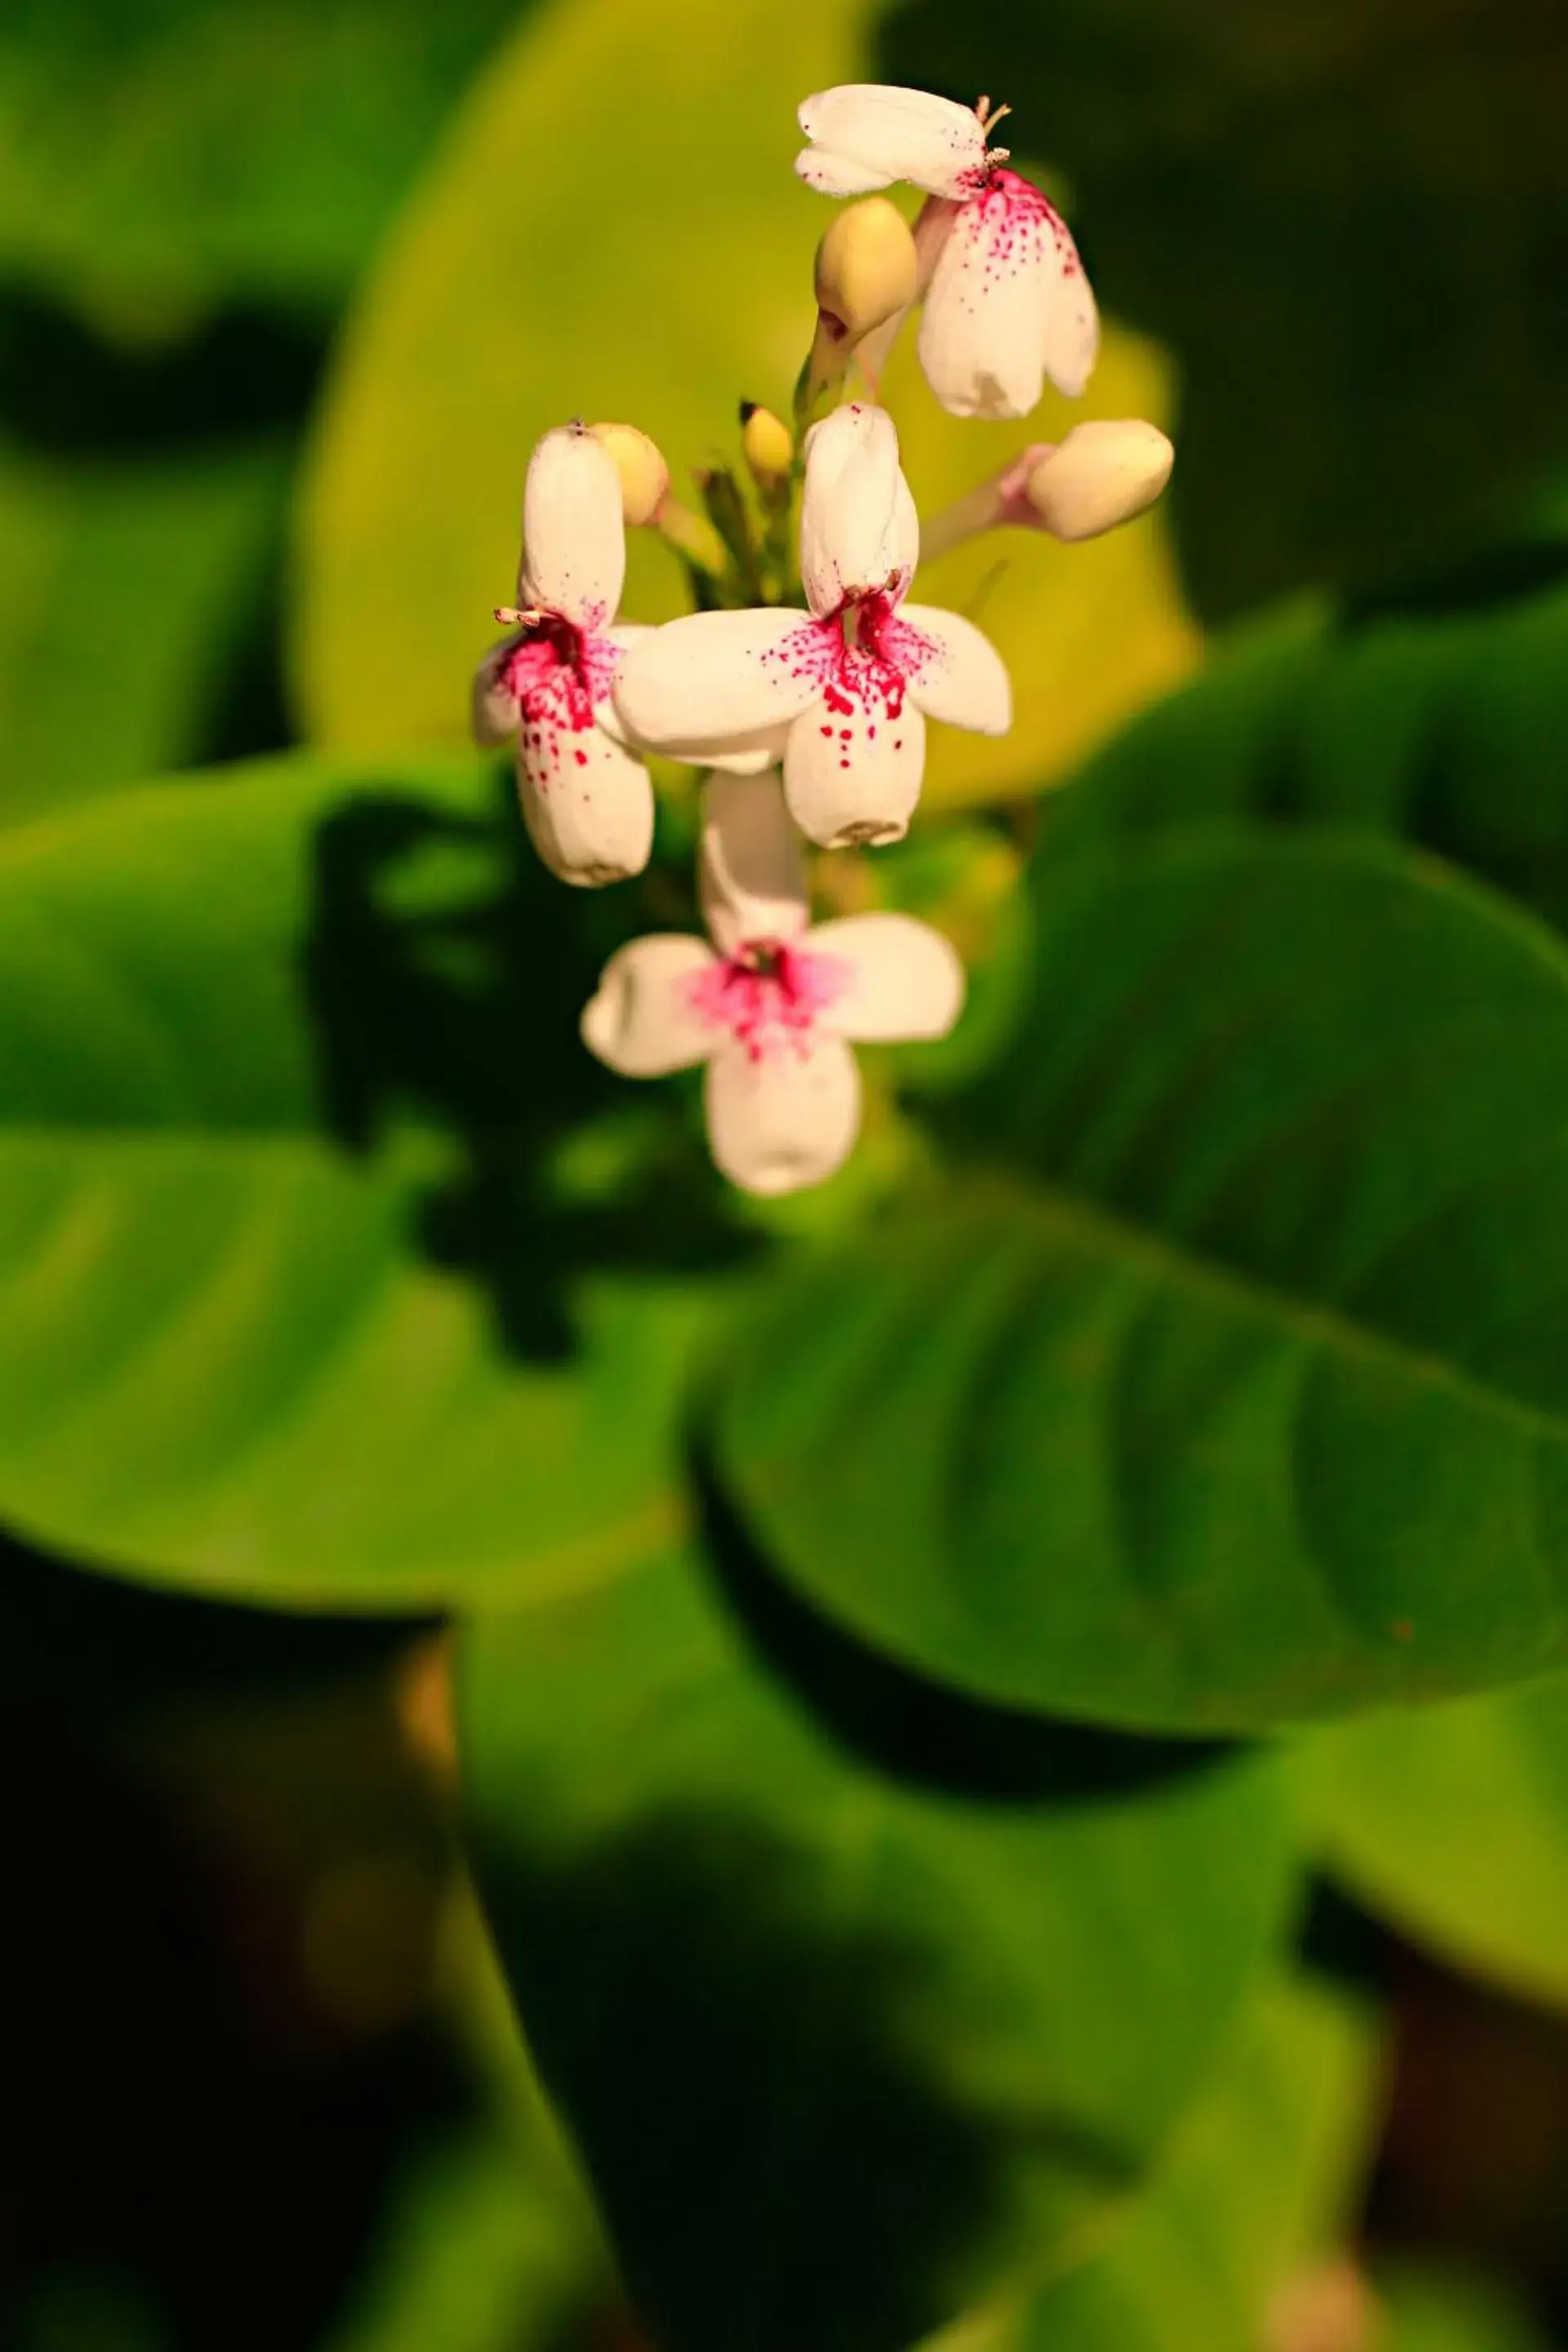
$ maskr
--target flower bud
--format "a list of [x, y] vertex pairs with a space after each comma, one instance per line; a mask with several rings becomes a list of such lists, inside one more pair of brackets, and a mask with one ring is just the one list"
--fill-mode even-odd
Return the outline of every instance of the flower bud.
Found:
[[1169, 480], [1174, 454], [1171, 441], [1151, 423], [1131, 421], [1092, 421], [1075, 427], [1061, 444], [1039, 459], [1028, 475], [1026, 487], [1028, 505], [1047, 530], [1062, 541], [1077, 541], [1097, 536], [1138, 516], [1154, 503]]
[[913, 234], [899, 211], [885, 196], [872, 195], [841, 209], [818, 245], [816, 261], [816, 293], [819, 310], [853, 342], [911, 304], [917, 287], [917, 257]]
[[773, 492], [788, 480], [795, 455], [794, 438], [783, 422], [768, 409], [750, 402], [742, 404], [741, 411], [742, 455], [754, 482], [763, 493]]
[[590, 429], [614, 461], [621, 484], [625, 523], [633, 528], [654, 521], [669, 484], [669, 468], [660, 450], [651, 438], [633, 425], [617, 423], [598, 423]]

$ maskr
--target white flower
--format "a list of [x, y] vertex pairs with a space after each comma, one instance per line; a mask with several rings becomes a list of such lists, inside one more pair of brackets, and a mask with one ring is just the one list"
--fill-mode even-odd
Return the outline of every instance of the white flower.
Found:
[[800, 856], [775, 779], [714, 775], [708, 784], [700, 878], [704, 910], [713, 944], [692, 936], [656, 935], [634, 940], [611, 958], [582, 1023], [584, 1040], [600, 1059], [626, 1076], [655, 1076], [706, 1063], [705, 1108], [710, 1148], [721, 1172], [744, 1190], [775, 1195], [822, 1181], [842, 1165], [854, 1145], [860, 1120], [860, 1082], [850, 1043], [936, 1037], [951, 1030], [963, 1003], [964, 982], [960, 960], [942, 935], [911, 918], [889, 912], [850, 917], [811, 929]]
[[[986, 148], [986, 132], [1000, 114], [968, 110], [926, 92], [877, 85], [843, 85], [806, 99], [798, 118], [810, 143], [795, 160], [798, 175], [823, 193], [846, 196], [906, 181], [929, 194], [915, 233], [925, 305], [919, 343], [921, 364], [936, 396], [950, 412], [965, 416], [1017, 417], [1036, 407], [1047, 376], [1066, 394], [1081, 394], [1099, 353], [1099, 321], [1094, 299], [1071, 234], [1043, 194], [1005, 165], [1006, 150]], [[873, 380], [895, 328], [889, 327], [860, 355]]]
[[635, 739], [686, 758], [702, 745], [711, 764], [763, 766], [782, 758], [785, 795], [795, 822], [818, 845], [889, 842], [903, 835], [921, 787], [926, 717], [985, 733], [1003, 734], [1011, 722], [1011, 690], [1002, 660], [982, 633], [963, 616], [903, 602], [919, 551], [919, 518], [898, 461], [897, 433], [885, 411], [855, 403], [835, 412], [808, 436], [800, 553], [809, 613], [778, 608], [693, 614], [645, 635], [628, 656], [614, 687], [621, 717]]
[[577, 424], [547, 433], [532, 453], [525, 488], [523, 554], [519, 588], [517, 627], [487, 654], [474, 680], [473, 721], [476, 740], [486, 747], [516, 738], [519, 788], [527, 828], [544, 863], [563, 880], [592, 887], [637, 874], [648, 861], [654, 832], [654, 799], [646, 766], [624, 738], [610, 696], [620, 660], [641, 628], [615, 623], [626, 572], [622, 480], [602, 441]]

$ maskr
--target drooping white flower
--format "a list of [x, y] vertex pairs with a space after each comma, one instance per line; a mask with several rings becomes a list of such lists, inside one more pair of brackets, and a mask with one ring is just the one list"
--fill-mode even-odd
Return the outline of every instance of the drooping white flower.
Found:
[[524, 548], [519, 581], [519, 611], [511, 632], [485, 656], [473, 685], [475, 739], [485, 747], [515, 739], [520, 794], [528, 830], [544, 863], [564, 881], [593, 887], [637, 874], [648, 861], [654, 832], [654, 796], [643, 758], [627, 743], [610, 695], [616, 670], [640, 627], [615, 622], [626, 572], [621, 478], [613, 458], [594, 434], [575, 424], [547, 433], [530, 461], [524, 498]]
[[720, 1171], [742, 1188], [766, 1196], [822, 1181], [842, 1165], [853, 1148], [860, 1120], [860, 1083], [851, 1044], [942, 1036], [957, 1019], [965, 990], [962, 963], [944, 937], [910, 916], [871, 913], [810, 927], [805, 877], [776, 778], [715, 775], [707, 786], [700, 876], [702, 901], [712, 943], [685, 935], [655, 935], [634, 940], [613, 956], [582, 1019], [584, 1040], [600, 1059], [625, 1076], [655, 1076], [706, 1063], [705, 1110], [710, 1147]]
[[694, 744], [761, 763], [782, 759], [785, 796], [796, 824], [821, 846], [886, 843], [902, 836], [921, 792], [927, 717], [985, 733], [1005, 733], [1011, 721], [1011, 691], [1004, 664], [985, 636], [963, 616], [903, 602], [919, 552], [919, 518], [898, 461], [897, 432], [884, 410], [851, 403], [815, 426], [808, 436], [799, 553], [809, 612], [777, 608], [693, 614], [645, 635], [627, 656], [614, 687], [620, 716], [635, 740], [686, 757]]
[[[1097, 309], [1073, 237], [1041, 191], [1005, 166], [1007, 150], [986, 148], [986, 133], [1001, 113], [968, 110], [930, 93], [880, 85], [844, 85], [807, 98], [798, 114], [809, 144], [795, 160], [798, 175], [823, 193], [846, 196], [903, 181], [928, 192], [915, 234], [925, 306], [919, 343], [921, 364], [939, 401], [961, 416], [1015, 417], [1028, 414], [1039, 401], [1047, 377], [1068, 396], [1082, 393], [1099, 352]], [[896, 325], [879, 331], [860, 355], [873, 382]]]

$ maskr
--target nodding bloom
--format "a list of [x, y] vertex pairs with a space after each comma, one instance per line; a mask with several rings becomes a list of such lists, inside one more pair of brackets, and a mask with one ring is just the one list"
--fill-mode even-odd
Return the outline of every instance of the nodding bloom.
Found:
[[[796, 159], [796, 173], [819, 192], [837, 196], [858, 194], [904, 180], [928, 194], [915, 233], [925, 305], [918, 347], [921, 367], [942, 405], [959, 416], [1019, 417], [1037, 406], [1047, 377], [1068, 396], [1082, 393], [1099, 353], [1099, 322], [1093, 295], [1068, 226], [1040, 191], [1006, 166], [1007, 150], [986, 147], [987, 133], [1008, 110], [991, 111], [985, 100], [973, 110], [925, 92], [891, 86], [842, 85], [806, 99], [797, 117], [809, 143]], [[895, 328], [880, 330], [860, 356], [873, 382]]]
[[520, 794], [528, 830], [544, 863], [564, 881], [593, 887], [637, 874], [647, 863], [654, 833], [654, 799], [646, 766], [623, 732], [610, 693], [618, 666], [639, 627], [616, 624], [626, 563], [622, 485], [616, 463], [601, 441], [580, 424], [548, 432], [533, 451], [527, 475], [518, 610], [497, 612], [511, 632], [487, 654], [475, 678], [472, 718], [477, 740], [485, 747], [515, 739]]
[[927, 717], [984, 733], [1003, 734], [1011, 723], [1011, 689], [1002, 659], [979, 630], [963, 616], [903, 602], [919, 552], [919, 518], [898, 461], [897, 432], [884, 410], [850, 403], [815, 426], [807, 438], [799, 555], [809, 611], [776, 608], [694, 614], [644, 635], [628, 655], [614, 686], [620, 716], [635, 740], [687, 758], [697, 744], [723, 755], [710, 764], [759, 768], [782, 760], [784, 794], [795, 824], [820, 846], [888, 843], [903, 835], [921, 787]]
[[654, 935], [634, 940], [613, 956], [582, 1019], [583, 1038], [596, 1056], [623, 1076], [652, 1077], [706, 1064], [705, 1117], [713, 1160], [728, 1180], [757, 1194], [782, 1194], [824, 1180], [844, 1164], [860, 1123], [860, 1083], [851, 1043], [942, 1036], [959, 1016], [965, 987], [962, 963], [942, 934], [901, 913], [871, 913], [810, 927], [805, 876], [776, 778], [714, 775], [707, 786], [700, 884], [711, 944], [694, 936]]

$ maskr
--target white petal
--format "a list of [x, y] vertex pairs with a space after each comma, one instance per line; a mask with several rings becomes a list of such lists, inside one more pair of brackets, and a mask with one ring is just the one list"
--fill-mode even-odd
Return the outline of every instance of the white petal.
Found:
[[636, 1077], [659, 1076], [706, 1059], [716, 1038], [712, 1023], [701, 1008], [695, 990], [716, 961], [707, 943], [694, 937], [662, 933], [636, 940], [618, 950], [605, 967], [596, 993], [583, 1013], [580, 1032], [595, 1055], [623, 1076]]
[[[613, 680], [632, 646], [653, 635], [653, 625], [620, 621], [600, 634], [594, 651], [608, 646], [611, 658], [603, 662], [595, 660], [592, 665], [595, 677]], [[595, 702], [594, 715], [599, 726], [616, 741], [636, 753], [640, 748], [630, 737], [616, 708], [612, 695], [606, 693]]]
[[800, 530], [801, 574], [812, 611], [820, 615], [837, 612], [848, 597], [884, 585], [889, 572], [889, 545], [901, 481], [896, 428], [887, 411], [867, 403], [847, 403], [812, 428], [805, 444], [805, 473]]
[[925, 721], [917, 706], [906, 698], [895, 710], [857, 668], [847, 666], [836, 678], [834, 705], [820, 704], [792, 726], [784, 756], [785, 798], [795, 823], [808, 837], [825, 848], [884, 844], [902, 837], [920, 795], [925, 751]]
[[742, 777], [757, 778], [781, 764], [789, 727], [787, 721], [779, 727], [763, 730], [754, 736], [731, 738], [725, 741], [680, 746], [659, 746], [664, 757], [709, 770]]
[[843, 919], [813, 929], [805, 943], [805, 951], [843, 966], [846, 982], [819, 1016], [824, 1025], [852, 1040], [879, 1042], [939, 1037], [951, 1031], [962, 1008], [965, 991], [965, 971], [957, 952], [941, 933], [912, 917], [898, 913], [878, 912]]
[[832, 195], [857, 194], [902, 180], [939, 195], [959, 194], [968, 175], [984, 163], [985, 135], [973, 110], [927, 92], [896, 86], [854, 84], [838, 86], [807, 98], [798, 110], [799, 124], [811, 144], [796, 160], [795, 171], [810, 186]]
[[1097, 305], [1072, 236], [1061, 218], [1052, 210], [1048, 218], [1053, 247], [1042, 288], [1045, 371], [1052, 382], [1064, 394], [1076, 398], [1083, 392], [1099, 357], [1100, 326]]
[[731, 954], [746, 941], [790, 940], [805, 931], [810, 919], [807, 885], [798, 841], [776, 777], [747, 779], [715, 773], [706, 786], [699, 881], [700, 896], [710, 933], [721, 953]]
[[537, 446], [530, 461], [524, 498], [524, 551], [519, 587], [520, 603], [557, 612], [591, 632], [603, 629], [615, 617], [624, 583], [626, 559], [621, 486], [616, 465], [601, 443], [584, 425], [573, 425], [549, 432]]
[[511, 740], [516, 736], [520, 713], [518, 698], [500, 683], [501, 669], [523, 634], [516, 630], [489, 648], [477, 669], [471, 688], [471, 730], [474, 741], [480, 749], [490, 749]]
[[817, 1034], [807, 1043], [789, 1042], [754, 1057], [740, 1044], [726, 1045], [709, 1064], [705, 1098], [710, 1150], [721, 1171], [741, 1188], [763, 1195], [782, 1194], [822, 1181], [840, 1168], [853, 1148], [860, 1122], [860, 1081], [851, 1049], [837, 1037]]
[[527, 829], [543, 862], [563, 880], [595, 887], [641, 873], [648, 861], [654, 835], [654, 794], [645, 765], [599, 726], [574, 727], [551, 715], [526, 718], [519, 744], [519, 787]]
[[949, 412], [963, 416], [1014, 417], [1028, 415], [1040, 399], [1046, 373], [1047, 295], [1053, 301], [1063, 275], [1056, 237], [1066, 231], [1039, 192], [1010, 172], [997, 171], [985, 193], [962, 207], [937, 259], [928, 292], [919, 343], [920, 362], [933, 392]]
[[921, 529], [917, 509], [907, 481], [900, 469], [885, 549], [889, 592], [897, 602], [907, 591], [920, 559]]
[[[987, 637], [965, 617], [936, 608], [907, 604], [900, 607], [890, 632], [907, 677], [909, 696], [931, 719], [985, 734], [1005, 734], [1012, 723], [1012, 691], [1005, 666]], [[915, 637], [923, 650], [916, 653]]]
[[614, 688], [618, 713], [634, 739], [652, 748], [727, 745], [736, 739], [753, 745], [766, 730], [787, 722], [816, 695], [824, 666], [834, 655], [817, 624], [799, 610], [758, 609], [697, 614], [668, 624], [634, 646], [622, 666]]

